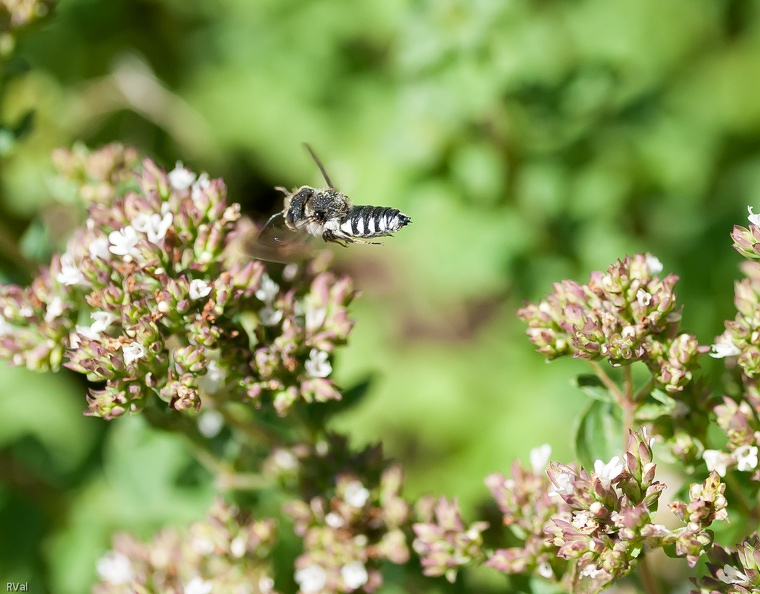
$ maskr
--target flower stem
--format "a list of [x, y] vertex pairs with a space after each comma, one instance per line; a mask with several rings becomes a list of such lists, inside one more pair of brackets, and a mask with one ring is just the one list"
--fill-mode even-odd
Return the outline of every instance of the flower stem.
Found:
[[621, 402], [624, 398], [623, 394], [620, 389], [597, 362], [593, 361], [589, 361], [594, 370], [596, 375], [605, 386], [615, 397], [618, 402]]
[[627, 446], [629, 433], [634, 429], [635, 421], [636, 403], [634, 394], [634, 390], [631, 365], [624, 366], [624, 388], [623, 397], [620, 403], [623, 414], [623, 451]]
[[658, 583], [651, 571], [646, 555], [643, 555], [640, 559], [638, 565], [640, 581], [643, 589], [646, 594], [662, 594]]
[[598, 378], [615, 398], [622, 411], [623, 421], [623, 451], [627, 447], [629, 431], [634, 428], [636, 406], [636, 402], [633, 390], [633, 386], [632, 371], [630, 366], [623, 367], [624, 378], [622, 390], [607, 374], [599, 364], [594, 361], [590, 362]]

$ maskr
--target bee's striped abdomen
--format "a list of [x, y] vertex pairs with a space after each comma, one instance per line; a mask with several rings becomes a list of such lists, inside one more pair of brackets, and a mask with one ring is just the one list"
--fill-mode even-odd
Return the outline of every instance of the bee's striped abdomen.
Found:
[[347, 234], [359, 238], [371, 238], [385, 236], [394, 233], [409, 223], [411, 219], [395, 208], [366, 206], [352, 206], [348, 212], [344, 221], [341, 225], [341, 230]]

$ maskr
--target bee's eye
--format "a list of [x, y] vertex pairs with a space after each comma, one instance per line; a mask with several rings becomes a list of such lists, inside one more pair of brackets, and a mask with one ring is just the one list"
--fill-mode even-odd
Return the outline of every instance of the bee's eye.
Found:
[[303, 187], [298, 191], [297, 195], [303, 200], [307, 200], [313, 196], [314, 195], [314, 191], [312, 188], [308, 187]]

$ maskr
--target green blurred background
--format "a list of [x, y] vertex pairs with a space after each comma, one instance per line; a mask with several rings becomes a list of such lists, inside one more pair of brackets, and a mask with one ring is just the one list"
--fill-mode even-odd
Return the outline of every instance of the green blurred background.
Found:
[[[570, 423], [585, 399], [569, 385], [570, 374], [587, 371], [580, 362], [558, 361], [549, 366], [532, 349], [514, 312], [525, 299], [536, 300], [561, 278], [581, 280], [626, 254], [649, 250], [682, 279], [678, 286], [686, 327], [708, 345], [733, 313], [732, 287], [740, 257], [729, 247], [731, 225], [744, 223], [748, 203], [760, 207], [760, 11], [758, 0], [364, 0], [209, 0], [61, 0], [53, 16], [19, 39], [14, 65], [29, 67], [1, 90], [0, 122], [16, 123], [29, 108], [36, 110], [33, 133], [0, 157], [0, 234], [29, 247], [40, 228], [30, 222], [51, 200], [49, 151], [80, 140], [93, 147], [112, 141], [135, 145], [170, 169], [177, 160], [227, 182], [231, 198], [261, 220], [282, 206], [274, 186], [319, 185], [319, 173], [300, 143], [313, 144], [336, 185], [359, 203], [399, 207], [415, 221], [383, 246], [337, 249], [336, 268], [351, 273], [363, 295], [351, 306], [357, 323], [351, 343], [337, 355], [336, 377], [343, 386], [374, 374], [370, 397], [335, 423], [358, 445], [378, 440], [407, 467], [409, 495], [431, 492], [459, 497], [469, 515], [485, 497], [484, 474], [508, 470], [511, 460], [548, 441], [557, 460], [570, 460]], [[183, 444], [147, 429], [139, 418], [107, 422], [83, 417], [85, 385], [65, 371], [55, 376], [0, 370], [0, 581], [30, 581], [34, 592], [82, 593], [95, 578], [94, 563], [117, 528], [148, 536], [163, 524], [180, 524], [203, 515], [212, 495], [208, 476], [198, 472]], [[2, 256], [2, 280], [19, 280], [18, 258], [5, 246]]]

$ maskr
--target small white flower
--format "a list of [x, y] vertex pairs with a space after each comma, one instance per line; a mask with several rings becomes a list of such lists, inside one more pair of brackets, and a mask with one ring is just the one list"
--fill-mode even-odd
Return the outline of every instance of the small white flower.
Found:
[[13, 332], [13, 327], [0, 315], [0, 337], [5, 336], [10, 336]]
[[726, 584], [749, 585], [750, 581], [748, 575], [727, 564], [723, 568], [723, 575], [719, 576], [720, 581]]
[[64, 253], [60, 258], [61, 270], [56, 276], [56, 280], [64, 285], [69, 286], [82, 284], [84, 281], [84, 277], [82, 273], [75, 264], [72, 256], [68, 253]]
[[755, 214], [753, 211], [753, 207], [751, 206], [747, 206], [749, 214], [748, 217], [747, 217], [750, 223], [756, 226], [760, 226], [760, 214]]
[[546, 469], [552, 449], [549, 444], [545, 444], [532, 449], [529, 456], [532, 469], [534, 474], [542, 474]]
[[266, 274], [262, 276], [260, 288], [255, 292], [255, 296], [260, 300], [270, 305], [276, 297], [279, 291], [279, 285]]
[[211, 186], [211, 182], [207, 173], [203, 172], [196, 181], [192, 184], [191, 197], [193, 201], [197, 201], [200, 199], [203, 192]]
[[215, 547], [214, 543], [212, 539], [207, 537], [194, 537], [191, 542], [190, 545], [193, 551], [202, 556], [207, 556], [211, 555], [215, 551]]
[[652, 299], [652, 295], [643, 289], [639, 289], [636, 296], [638, 302], [640, 306], [645, 307], [651, 304]]
[[108, 551], [105, 555], [98, 560], [96, 564], [96, 570], [101, 580], [113, 585], [123, 585], [128, 584], [133, 581], [135, 576], [130, 560], [124, 555], [118, 552], [112, 551]]
[[714, 450], [708, 449], [703, 452], [702, 457], [706, 464], [708, 471], [712, 472], [713, 471], [717, 472], [721, 477], [725, 477], [728, 466], [732, 464], [734, 460], [731, 455], [719, 450]]
[[364, 564], [359, 561], [355, 561], [344, 565], [341, 569], [341, 576], [346, 586], [351, 589], [358, 589], [367, 583], [368, 579], [368, 574]]
[[139, 213], [131, 219], [131, 225], [137, 232], [145, 233], [147, 229], [150, 225], [150, 220], [151, 214], [147, 213]]
[[259, 319], [261, 324], [265, 326], [272, 326], [278, 324], [281, 320], [283, 316], [282, 310], [275, 309], [269, 305], [267, 305], [260, 309], [258, 313]]
[[81, 326], [77, 325], [74, 332], [69, 335], [69, 341], [70, 347], [75, 349], [79, 347], [81, 343], [81, 338], [98, 341], [100, 338], [100, 332], [94, 331], [91, 326]]
[[573, 474], [564, 472], [555, 477], [556, 485], [549, 493], [550, 496], [569, 495], [574, 494], [574, 483], [575, 477]]
[[573, 513], [573, 518], [571, 522], [572, 525], [579, 530], [593, 525], [593, 518], [592, 514], [587, 511], [579, 511]]
[[99, 334], [103, 332], [109, 328], [113, 322], [117, 320], [117, 316], [109, 312], [101, 311], [95, 311], [90, 313], [93, 322], [90, 328], [94, 333]]
[[108, 237], [110, 243], [109, 250], [112, 254], [122, 256], [125, 261], [130, 261], [139, 256], [140, 252], [136, 247], [139, 240], [136, 230], [129, 225], [118, 231], [111, 232]]
[[273, 455], [273, 459], [276, 465], [280, 470], [287, 471], [292, 471], [298, 469], [298, 458], [291, 452], [285, 449], [277, 449]]
[[750, 471], [755, 469], [758, 464], [758, 447], [754, 446], [744, 445], [736, 449], [733, 453], [733, 457], [737, 463], [737, 467], [739, 471]]
[[656, 257], [647, 253], [646, 258], [646, 263], [649, 270], [651, 274], [659, 274], [663, 270], [663, 266], [660, 260]]
[[370, 496], [370, 492], [358, 481], [353, 481], [346, 485], [344, 496], [344, 501], [349, 505], [356, 508], [362, 508], [367, 502]]
[[198, 576], [194, 576], [184, 587], [184, 594], [211, 594], [213, 587], [213, 583], [209, 581], [205, 581]]
[[147, 351], [143, 345], [137, 342], [132, 342], [122, 346], [122, 350], [125, 364], [129, 365], [136, 361], [145, 357]]
[[271, 593], [274, 587], [274, 581], [271, 577], [267, 576], [263, 576], [259, 579], [258, 586], [259, 590], [261, 594], [267, 594]]
[[166, 234], [173, 221], [173, 217], [171, 213], [167, 212], [163, 216], [157, 213], [149, 214], [138, 214], [132, 221], [132, 226], [135, 230], [146, 234], [149, 241], [155, 245], [161, 245]]
[[343, 518], [338, 514], [334, 512], [329, 512], [325, 517], [325, 523], [332, 528], [337, 529], [343, 527], [345, 523]]
[[211, 291], [211, 286], [205, 281], [201, 279], [193, 279], [190, 284], [189, 291], [189, 295], [191, 299], [196, 300], [203, 298], [209, 295]]
[[218, 365], [217, 361], [213, 360], [210, 360], [207, 366], [206, 374], [200, 378], [199, 384], [202, 389], [209, 394], [215, 394], [224, 383], [227, 377], [228, 373], [226, 369]]
[[88, 249], [91, 259], [95, 260], [95, 259], [99, 258], [105, 261], [109, 260], [111, 254], [109, 250], [109, 238], [104, 236], [99, 236], [92, 240], [88, 247]]
[[62, 299], [58, 295], [46, 306], [46, 312], [44, 318], [46, 322], [51, 322], [57, 318], [60, 317], [64, 310], [63, 303]]
[[282, 275], [285, 280], [290, 281], [294, 280], [297, 274], [300, 266], [296, 263], [289, 263], [283, 268]]
[[245, 538], [241, 536], [236, 536], [230, 544], [230, 551], [231, 555], [235, 558], [241, 558], [246, 553], [247, 547]]
[[295, 572], [295, 580], [304, 594], [313, 594], [318, 592], [324, 588], [327, 579], [327, 575], [324, 569], [318, 565], [312, 564]]
[[310, 304], [306, 304], [305, 321], [305, 326], [307, 330], [313, 332], [319, 329], [323, 325], [326, 318], [327, 311], [326, 308], [316, 308]]
[[201, 413], [197, 420], [198, 430], [203, 436], [210, 439], [218, 435], [224, 425], [224, 418], [216, 409], [208, 409]]
[[308, 375], [312, 377], [324, 378], [330, 375], [332, 371], [331, 365], [328, 359], [329, 355], [327, 352], [316, 349], [311, 349], [309, 359], [305, 363], [305, 368]]
[[580, 574], [582, 576], [588, 577], [594, 579], [599, 575], [604, 572], [598, 568], [594, 564], [590, 564], [583, 568]]
[[618, 477], [623, 470], [623, 465], [619, 463], [620, 461], [620, 456], [615, 456], [606, 464], [601, 460], [596, 460], [594, 463], [594, 470], [602, 485], [607, 488], [611, 485], [611, 481]]
[[544, 561], [537, 566], [537, 570], [538, 574], [546, 579], [550, 579], [555, 575], [549, 563]]
[[632, 325], [628, 325], [623, 328], [623, 329], [621, 334], [623, 338], [631, 338], [635, 337], [636, 333], [636, 328]]
[[716, 339], [716, 343], [712, 345], [712, 351], [709, 353], [712, 358], [722, 358], [735, 356], [741, 354], [741, 350], [732, 342], [730, 336], [723, 334]]
[[177, 161], [174, 169], [168, 173], [168, 180], [171, 187], [176, 191], [181, 192], [186, 190], [191, 187], [196, 178], [196, 174], [184, 167], [181, 161]]

